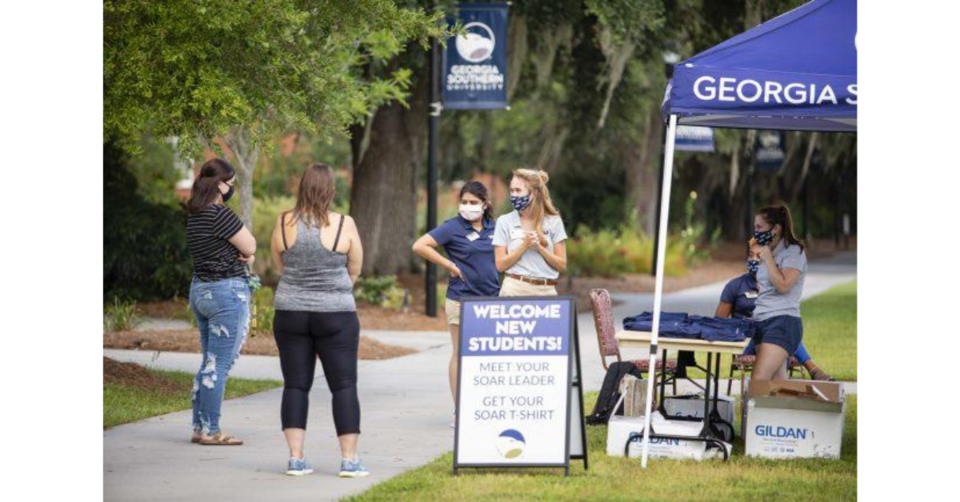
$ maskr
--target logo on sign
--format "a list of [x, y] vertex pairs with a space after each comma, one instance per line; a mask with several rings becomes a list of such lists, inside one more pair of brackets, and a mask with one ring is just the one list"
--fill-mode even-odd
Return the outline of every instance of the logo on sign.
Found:
[[506, 459], [514, 459], [521, 456], [526, 445], [524, 436], [518, 431], [514, 429], [507, 429], [500, 434], [497, 441], [497, 448], [500, 455]]
[[649, 444], [658, 444], [670, 446], [680, 446], [680, 440], [678, 439], [663, 438], [649, 437]]
[[472, 22], [464, 26], [465, 33], [456, 37], [456, 48], [461, 58], [472, 63], [479, 63], [491, 58], [493, 54], [496, 43], [494, 34], [490, 27], [483, 23], [479, 22]]
[[768, 425], [758, 425], [755, 429], [756, 436], [766, 437], [785, 438], [806, 439], [808, 429], [800, 428], [784, 427], [780, 426], [776, 427]]

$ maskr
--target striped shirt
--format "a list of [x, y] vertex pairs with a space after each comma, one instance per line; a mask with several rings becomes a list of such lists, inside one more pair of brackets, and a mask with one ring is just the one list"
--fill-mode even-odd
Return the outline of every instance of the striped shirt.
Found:
[[211, 204], [202, 210], [189, 216], [187, 224], [187, 242], [189, 251], [194, 263], [194, 277], [203, 282], [212, 282], [235, 277], [244, 277], [246, 273], [243, 263], [239, 261], [239, 252], [228, 240], [243, 228], [242, 222], [229, 208], [220, 204]]

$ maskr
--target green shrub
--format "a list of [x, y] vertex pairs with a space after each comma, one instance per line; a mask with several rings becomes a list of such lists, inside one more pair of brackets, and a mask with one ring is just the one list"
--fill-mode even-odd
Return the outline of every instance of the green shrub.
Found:
[[361, 277], [358, 281], [354, 293], [355, 299], [359, 302], [365, 303], [369, 305], [378, 306], [398, 310], [402, 309], [406, 300], [407, 291], [399, 287], [396, 276], [392, 275], [385, 276]]
[[138, 300], [162, 300], [186, 295], [192, 277], [192, 263], [186, 246], [186, 212], [176, 203], [151, 202], [141, 194], [136, 176], [131, 172], [130, 161], [124, 154], [110, 144], [104, 144], [103, 291], [105, 302], [115, 297]]
[[250, 332], [252, 336], [272, 333], [273, 329], [274, 310], [274, 290], [266, 286], [261, 286], [253, 295], [253, 301], [251, 305], [251, 317]]
[[133, 301], [126, 301], [122, 300], [118, 297], [114, 297], [112, 301], [104, 305], [103, 320], [103, 326], [104, 332], [123, 331], [132, 330], [138, 324], [140, 319], [137, 310], [137, 304]]
[[254, 203], [253, 226], [251, 230], [257, 242], [257, 249], [254, 270], [264, 282], [275, 283], [280, 279], [272, 262], [271, 251], [271, 238], [278, 217], [281, 212], [292, 209], [295, 204], [295, 198], [291, 195], [257, 199]]
[[[613, 277], [623, 274], [647, 274], [651, 272], [654, 239], [643, 232], [636, 218], [631, 218], [627, 223], [614, 230], [605, 229], [594, 231], [581, 226], [576, 233], [577, 237], [567, 242], [568, 265], [571, 275]], [[690, 224], [688, 219], [687, 224], [681, 229], [680, 233], [668, 236], [664, 271], [667, 276], [680, 276], [686, 274], [689, 267], [700, 263], [709, 258], [710, 249], [716, 244], [717, 236], [706, 239], [703, 224]]]
[[197, 329], [198, 325], [196, 317], [189, 303], [184, 306], [183, 314], [183, 318], [190, 322], [189, 323], [193, 327]]

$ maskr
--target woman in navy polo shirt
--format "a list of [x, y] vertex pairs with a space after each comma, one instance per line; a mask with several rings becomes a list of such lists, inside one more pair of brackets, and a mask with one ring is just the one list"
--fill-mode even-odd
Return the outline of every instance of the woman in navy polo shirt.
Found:
[[[448, 270], [450, 274], [445, 309], [452, 339], [453, 349], [449, 364], [449, 381], [452, 394], [456, 398], [457, 361], [460, 318], [460, 300], [462, 296], [498, 296], [500, 288], [499, 275], [495, 264], [493, 242], [495, 223], [488, 191], [484, 184], [473, 180], [462, 187], [459, 197], [459, 216], [450, 219], [417, 240], [413, 246], [414, 253]], [[448, 257], [443, 256], [435, 249], [442, 245]]]

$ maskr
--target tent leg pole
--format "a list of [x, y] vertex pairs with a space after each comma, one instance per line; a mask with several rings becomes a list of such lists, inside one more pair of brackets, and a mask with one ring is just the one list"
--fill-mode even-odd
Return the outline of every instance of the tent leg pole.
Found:
[[[657, 252], [659, 241], [661, 209], [662, 194], [658, 191], [656, 195], [657, 199], [656, 214], [655, 218], [656, 226], [654, 236], [654, 245], [652, 251], [653, 253], [651, 265], [650, 274], [655, 277], [658, 264], [658, 257]], [[658, 186], [662, 188], [664, 180], [665, 149], [667, 134], [667, 129], [664, 127], [661, 138], [664, 147], [661, 151], [658, 173]]]
[[[664, 171], [661, 188], [658, 230], [655, 290], [651, 344], [649, 352], [649, 366], [651, 375], [656, 371], [657, 346], [663, 286], [665, 254], [667, 239], [667, 230], [669, 218], [669, 206], [673, 168], [677, 121], [677, 115], [670, 115], [664, 149]], [[648, 457], [650, 429], [652, 417], [652, 403], [654, 388], [654, 379], [650, 378], [647, 385], [642, 446], [641, 467], [646, 468]]]

